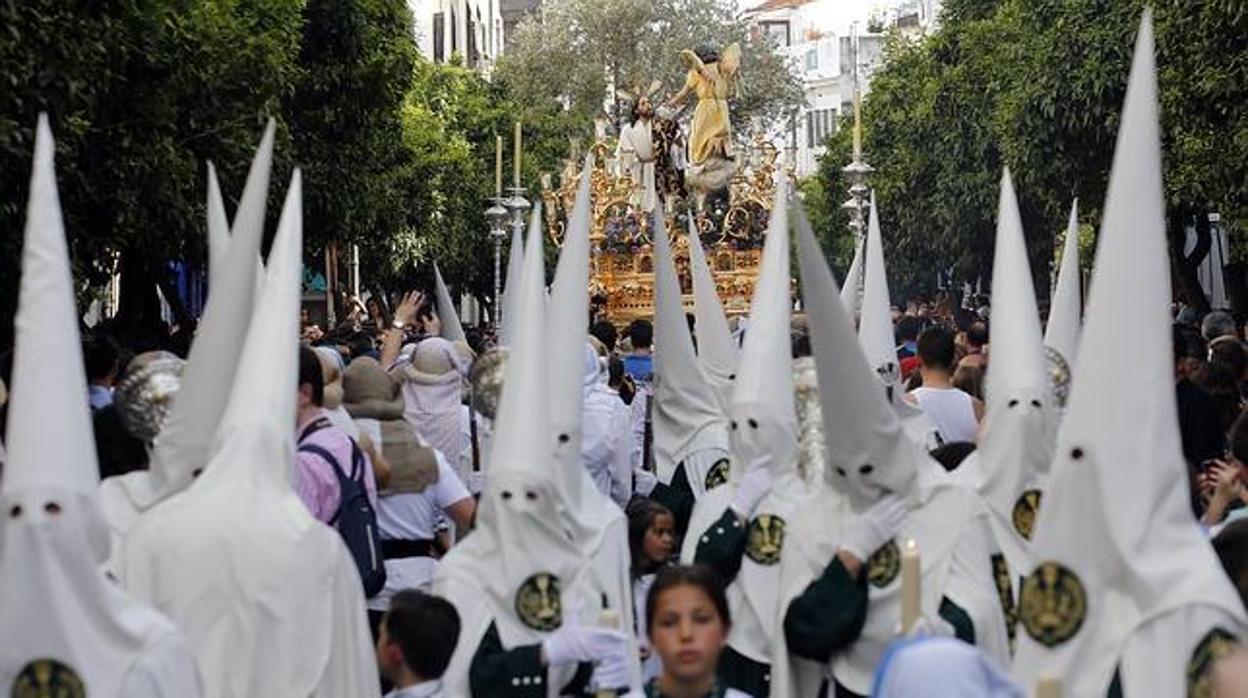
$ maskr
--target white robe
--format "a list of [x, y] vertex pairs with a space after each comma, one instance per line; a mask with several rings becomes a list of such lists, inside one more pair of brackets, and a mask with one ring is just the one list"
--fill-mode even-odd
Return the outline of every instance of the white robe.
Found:
[[[939, 616], [940, 601], [946, 596], [971, 617], [979, 649], [1002, 666], [1008, 665], [1010, 649], [1000, 597], [992, 577], [991, 556], [997, 551], [987, 524], [988, 512], [980, 499], [965, 488], [931, 483], [932, 474], [923, 474], [928, 482], [920, 487], [909, 514], [894, 541], [917, 540], [921, 566], [921, 608], [923, 616], [935, 624], [944, 625]], [[863, 695], [870, 693], [874, 670], [900, 626], [900, 573], [883, 589], [870, 586], [866, 624], [853, 644], [833, 656], [829, 668], [788, 653], [784, 632], [777, 633], [772, 669], [773, 693], [778, 696], [812, 696], [825, 675], [830, 675], [847, 688]], [[782, 563], [780, 594], [781, 622], [792, 600], [823, 572], [838, 550], [844, 524], [852, 514], [842, 499], [823, 495], [812, 499], [796, 517]]]
[[278, 499], [235, 495], [227, 510], [216, 496], [194, 496], [202, 482], [151, 510], [131, 532], [123, 581], [129, 591], [167, 613], [185, 633], [201, 665], [206, 695], [216, 698], [249, 698], [255, 696], [330, 697], [379, 695], [380, 689], [359, 574], [338, 532], [314, 520], [293, 491]]
[[648, 212], [653, 211], [656, 204], [655, 183], [655, 157], [652, 133], [652, 120], [646, 119], [625, 126], [621, 131], [617, 153], [621, 168], [629, 174], [634, 184], [634, 189], [631, 197], [633, 204]]

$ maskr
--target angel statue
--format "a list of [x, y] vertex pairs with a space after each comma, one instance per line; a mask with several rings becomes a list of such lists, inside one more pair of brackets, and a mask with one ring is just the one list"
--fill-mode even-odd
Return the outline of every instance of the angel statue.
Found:
[[724, 188], [735, 172], [731, 129], [727, 99], [735, 90], [741, 55], [739, 44], [733, 43], [722, 50], [722, 55], [713, 48], [703, 47], [696, 51], [684, 50], [679, 54], [688, 71], [685, 86], [663, 105], [674, 108], [685, 101], [690, 93], [696, 94], [698, 101], [694, 112], [688, 145], [689, 165], [686, 171], [686, 180], [703, 199], [708, 192]]

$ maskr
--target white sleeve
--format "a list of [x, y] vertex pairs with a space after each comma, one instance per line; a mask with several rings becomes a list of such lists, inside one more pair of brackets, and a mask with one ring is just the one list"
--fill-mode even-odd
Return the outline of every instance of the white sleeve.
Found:
[[471, 496], [461, 479], [445, 458], [440, 452], [434, 451], [438, 466], [438, 480], [433, 489], [434, 503], [437, 508], [443, 510], [460, 501]]
[[202, 689], [198, 668], [193, 654], [181, 635], [171, 632], [151, 646], [129, 669], [123, 679], [119, 695], [129, 698], [159, 698], [170, 696], [197, 698], [201, 695]]
[[633, 493], [632, 473], [633, 469], [633, 452], [631, 436], [629, 432], [630, 416], [626, 408], [613, 413], [611, 423], [608, 427], [611, 446], [609, 466], [611, 481], [611, 497], [622, 509], [626, 508]]

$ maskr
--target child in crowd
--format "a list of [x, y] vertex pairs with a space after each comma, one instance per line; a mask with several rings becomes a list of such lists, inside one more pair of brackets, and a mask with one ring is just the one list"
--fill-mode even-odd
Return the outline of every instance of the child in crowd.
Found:
[[[649, 499], [635, 498], [628, 508], [630, 548], [635, 609], [644, 608], [649, 591], [654, 581], [656, 572], [669, 564], [674, 549], [675, 523], [673, 515], [666, 507]], [[648, 642], [646, 618], [641, 614], [636, 614], [638, 644], [641, 651], [643, 679], [647, 681], [657, 676], [660, 668], [658, 657], [652, 652]]]
[[458, 641], [460, 622], [456, 609], [446, 600], [415, 590], [403, 590], [394, 595], [380, 626], [380, 635], [376, 646], [378, 666], [382, 674], [395, 688], [385, 698], [441, 698], [441, 678], [447, 667]]
[[662, 668], [658, 677], [648, 681], [646, 688], [646, 698], [751, 698], [740, 691], [721, 688], [715, 678], [719, 657], [726, 644], [731, 622], [725, 590], [716, 573], [707, 566], [667, 566], [658, 572], [646, 602], [645, 615], [651, 647], [661, 660]]

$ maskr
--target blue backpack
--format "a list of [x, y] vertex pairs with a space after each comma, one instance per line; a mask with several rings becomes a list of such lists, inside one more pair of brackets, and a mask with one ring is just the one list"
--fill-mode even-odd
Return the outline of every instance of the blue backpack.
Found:
[[328, 524], [337, 529], [344, 541], [355, 563], [361, 578], [365, 596], [371, 598], [383, 589], [386, 581], [384, 558], [381, 552], [380, 534], [375, 512], [368, 497], [368, 492], [363, 480], [366, 473], [364, 455], [352, 438], [352, 470], [348, 477], [331, 453], [318, 445], [301, 443], [311, 434], [331, 425], [323, 418], [315, 421], [300, 435], [298, 451], [317, 456], [331, 465], [337, 477], [340, 489], [340, 498], [338, 510]]

